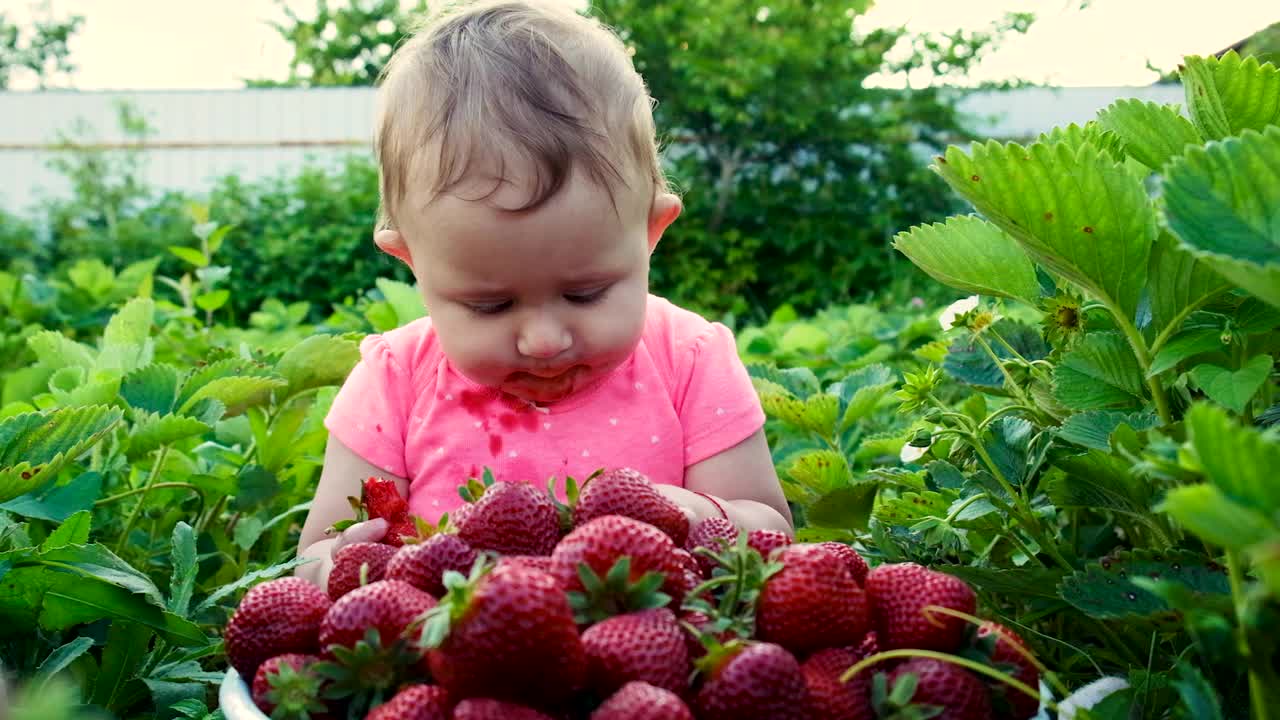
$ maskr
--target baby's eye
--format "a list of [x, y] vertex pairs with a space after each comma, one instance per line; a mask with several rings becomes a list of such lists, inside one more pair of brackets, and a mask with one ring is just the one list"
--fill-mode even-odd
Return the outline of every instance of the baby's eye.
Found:
[[598, 289], [585, 292], [568, 293], [564, 295], [564, 298], [571, 303], [583, 305], [591, 304], [602, 299], [608, 291], [608, 287]]
[[510, 307], [513, 303], [509, 300], [479, 303], [467, 303], [466, 306], [473, 312], [484, 315], [492, 315], [501, 313]]

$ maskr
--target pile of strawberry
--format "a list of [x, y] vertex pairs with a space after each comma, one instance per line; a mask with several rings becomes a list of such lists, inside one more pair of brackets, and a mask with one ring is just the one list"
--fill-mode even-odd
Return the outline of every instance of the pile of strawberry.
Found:
[[[951, 662], [884, 651], [910, 649], [956, 654], [985, 663], [1035, 689], [1039, 677], [1014, 633], [990, 621], [975, 629], [965, 619], [925, 609], [933, 605], [973, 615], [976, 595], [963, 581], [912, 563], [881, 565], [871, 570], [857, 552], [842, 543], [795, 544], [782, 532], [738, 530], [727, 521], [709, 518], [691, 528], [685, 515], [636, 471], [614, 470], [588, 478], [580, 493], [571, 486], [567, 505], [525, 483], [492, 482], [463, 492], [475, 498], [438, 529], [401, 521], [391, 543], [357, 543], [339, 550], [326, 590], [299, 578], [276, 579], [251, 588], [226, 626], [225, 643], [230, 664], [251, 683], [254, 702], [272, 717], [451, 720], [694, 720], [842, 720], [917, 718], [1026, 720], [1037, 711], [1037, 700]], [[406, 519], [408, 510], [389, 482], [366, 480], [364, 504], [371, 516]]]

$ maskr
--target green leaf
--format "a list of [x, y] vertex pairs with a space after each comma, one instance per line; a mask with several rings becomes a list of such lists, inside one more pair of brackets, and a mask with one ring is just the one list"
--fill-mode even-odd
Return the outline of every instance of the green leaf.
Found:
[[894, 389], [896, 380], [892, 370], [884, 365], [875, 364], [859, 369], [828, 388], [827, 392], [838, 397], [842, 409], [837, 412], [841, 416], [840, 431], [845, 431], [874, 411], [882, 399]]
[[1126, 160], [1126, 148], [1121, 138], [1116, 134], [1095, 121], [1088, 121], [1082, 126], [1072, 122], [1066, 126], [1057, 126], [1037, 137], [1036, 142], [1047, 144], [1064, 144], [1073, 152], [1086, 144], [1104, 153], [1116, 162], [1121, 163]]
[[809, 523], [819, 527], [859, 530], [865, 530], [874, 505], [879, 485], [872, 483], [864, 483], [848, 487], [840, 488], [824, 495], [807, 509], [806, 516]]
[[1023, 484], [1032, 468], [1028, 467], [1029, 450], [1036, 427], [1023, 418], [1006, 415], [992, 422], [987, 433], [981, 439], [983, 446], [1005, 479], [1016, 487]]
[[168, 246], [169, 252], [187, 263], [196, 267], [206, 267], [209, 263], [209, 259], [198, 249], [180, 246]]
[[94, 471], [88, 471], [81, 474], [67, 484], [50, 487], [39, 493], [28, 494], [0, 504], [0, 509], [26, 517], [40, 519], [59, 523], [81, 510], [89, 510], [102, 495], [102, 475]]
[[179, 379], [178, 370], [172, 366], [165, 364], [153, 363], [133, 371], [124, 377], [121, 383], [120, 396], [132, 407], [152, 413], [164, 414], [172, 411], [177, 395]]
[[403, 326], [414, 320], [424, 317], [426, 313], [422, 298], [417, 289], [405, 283], [385, 278], [379, 278], [375, 281], [378, 289], [396, 313], [397, 327]]
[[128, 455], [131, 459], [141, 457], [165, 445], [169, 445], [182, 440], [202, 435], [210, 431], [211, 426], [194, 418], [182, 415], [162, 415], [148, 414], [140, 418], [135, 424], [129, 435]]
[[1240, 369], [1235, 371], [1209, 364], [1201, 364], [1192, 369], [1190, 375], [1203, 392], [1213, 400], [1237, 413], [1242, 413], [1271, 373], [1273, 361], [1269, 355], [1258, 355], [1248, 360]]
[[236, 227], [233, 225], [221, 225], [207, 238], [206, 243], [210, 256], [216, 254], [222, 245], [228, 233]]
[[830, 450], [809, 450], [794, 456], [789, 462], [784, 471], [785, 475], [815, 493], [823, 494], [848, 485], [851, 478], [851, 471], [847, 461], [843, 454]]
[[1274, 306], [1280, 306], [1280, 127], [1269, 127], [1264, 134], [1247, 130], [1244, 135], [1190, 151], [1170, 165], [1163, 187], [1168, 227], [1178, 236], [1184, 247], [1230, 281]]
[[996, 568], [953, 565], [934, 565], [932, 569], [960, 578], [974, 587], [997, 596], [1058, 598], [1056, 587], [1064, 576], [1064, 570], [1049, 568]]
[[1224, 568], [1194, 553], [1183, 551], [1121, 551], [1065, 578], [1059, 587], [1060, 597], [1091, 617], [1100, 619], [1144, 618], [1171, 619], [1172, 610], [1160, 597], [1131, 582], [1128, 578], [1141, 577], [1182, 584], [1194, 592], [1215, 595], [1230, 595], [1229, 582]]
[[953, 490], [942, 493], [931, 491], [925, 491], [920, 493], [908, 492], [902, 494], [898, 497], [885, 500], [875, 509], [874, 514], [877, 520], [888, 525], [909, 526], [923, 518], [929, 517], [946, 518], [952, 502], [959, 496]]
[[1110, 435], [1121, 425], [1126, 425], [1138, 431], [1149, 429], [1159, 424], [1159, 418], [1150, 412], [1132, 412], [1099, 410], [1074, 414], [1064, 421], [1058, 434], [1060, 439], [1104, 452], [1110, 450]]
[[32, 687], [37, 691], [41, 690], [48, 681], [71, 665], [75, 660], [86, 652], [93, 644], [92, 638], [85, 636], [79, 636], [50, 653], [37, 669], [35, 675], [31, 680]]
[[112, 371], [95, 372], [87, 378], [82, 369], [75, 367], [67, 367], [59, 370], [50, 378], [49, 390], [61, 407], [82, 407], [96, 405], [109, 405], [115, 402], [122, 379], [120, 373]]
[[226, 416], [231, 417], [243, 412], [245, 408], [266, 403], [274, 391], [286, 387], [288, 383], [285, 379], [277, 377], [243, 376], [239, 377], [226, 377], [213, 380], [199, 389], [184, 402], [179, 409], [179, 413], [186, 412], [199, 401], [208, 398], [217, 400], [226, 406]]
[[66, 367], [79, 367], [87, 372], [94, 367], [95, 353], [88, 347], [52, 330], [44, 330], [33, 335], [26, 340], [28, 345], [37, 358], [38, 362], [55, 370]]
[[1087, 410], [1136, 407], [1143, 402], [1143, 378], [1137, 361], [1123, 336], [1114, 332], [1095, 332], [1087, 335], [1077, 347], [1066, 353], [1055, 369], [1054, 382], [1054, 398], [1065, 406], [1075, 410]]
[[170, 612], [186, 617], [192, 595], [198, 569], [195, 537], [192, 527], [185, 522], [179, 521], [175, 526], [172, 536], [171, 565], [173, 569], [170, 584], [170, 595], [167, 606]]
[[286, 351], [275, 366], [275, 372], [287, 381], [287, 387], [282, 396], [286, 399], [311, 388], [339, 384], [345, 379], [360, 357], [358, 345], [355, 341], [330, 335], [313, 335], [303, 340]]
[[155, 306], [151, 298], [139, 298], [132, 299], [113, 315], [107, 325], [103, 335], [103, 346], [141, 346], [149, 339]]
[[1193, 124], [1181, 115], [1177, 106], [1164, 105], [1132, 99], [1122, 99], [1098, 113], [1098, 123], [1121, 139], [1127, 153], [1154, 170], [1160, 170], [1171, 158], [1181, 155], [1186, 145], [1201, 145], [1201, 139]]
[[1218, 693], [1212, 685], [1194, 665], [1184, 660], [1178, 660], [1178, 678], [1171, 680], [1171, 684], [1178, 690], [1188, 717], [1198, 720], [1224, 720]]
[[92, 702], [108, 708], [118, 708], [126, 684], [133, 679], [145, 657], [154, 633], [129, 622], [120, 621], [112, 624], [109, 630], [100, 668], [93, 689]]
[[1272, 63], [1260, 64], [1254, 56], [1243, 59], [1232, 49], [1220, 57], [1191, 56], [1184, 59], [1181, 76], [1192, 121], [1206, 140], [1218, 140], [1238, 134], [1247, 129], [1261, 130], [1270, 125], [1280, 124], [1280, 72]]
[[1062, 508], [1081, 508], [1090, 510], [1120, 512], [1147, 524], [1153, 489], [1143, 480], [1133, 475], [1128, 462], [1103, 450], [1092, 450], [1083, 455], [1057, 459], [1055, 464], [1068, 474], [1049, 479], [1045, 485], [1045, 492], [1055, 505]]
[[748, 372], [750, 377], [768, 381], [781, 388], [783, 392], [789, 393], [803, 400], [813, 394], [821, 391], [821, 384], [813, 370], [805, 366], [781, 369], [771, 364], [754, 363], [748, 366]]
[[1148, 290], [1152, 316], [1152, 327], [1160, 333], [1181, 314], [1193, 308], [1199, 307], [1213, 298], [1230, 289], [1231, 285], [1208, 264], [1180, 246], [1176, 238], [1166, 231], [1162, 231], [1153, 247], [1150, 263]]
[[1166, 512], [1187, 529], [1205, 541], [1229, 550], [1239, 550], [1262, 543], [1276, 536], [1280, 531], [1265, 515], [1231, 500], [1217, 488], [1208, 484], [1198, 484], [1171, 489], [1157, 508], [1159, 512]]
[[41, 487], [60, 470], [65, 463], [77, 457], [107, 434], [122, 417], [118, 409], [100, 406], [57, 409], [47, 413], [28, 413], [0, 420], [0, 502], [7, 501]]
[[242, 517], [236, 524], [233, 535], [233, 540], [237, 546], [246, 551], [250, 550], [262, 534], [265, 524], [255, 516]]
[[1147, 377], [1152, 377], [1173, 368], [1183, 361], [1193, 356], [1226, 348], [1222, 342], [1222, 330], [1214, 328], [1199, 328], [1185, 331], [1175, 336], [1162, 346], [1153, 359]]
[[779, 341], [780, 350], [788, 353], [819, 354], [825, 352], [831, 339], [829, 333], [815, 325], [807, 323], [797, 323], [788, 328]]
[[300, 566], [314, 561], [316, 558], [300, 558], [296, 557], [286, 561], [247, 574], [232, 583], [222, 586], [207, 597], [192, 611], [191, 615], [196, 616], [213, 607], [224, 598], [234, 595], [240, 591], [245, 590], [261, 582], [282, 576]]
[[917, 226], [894, 237], [894, 247], [933, 278], [950, 287], [969, 293], [1018, 299], [1034, 304], [1041, 293], [1033, 264], [1016, 241], [995, 225], [975, 216], [952, 216], [946, 222]]
[[92, 524], [91, 513], [87, 510], [83, 510], [70, 517], [58, 526], [41, 545], [40, 550], [45, 552], [70, 545], [82, 545], [88, 542]]
[[243, 377], [273, 377], [272, 371], [263, 364], [236, 357], [217, 361], [196, 369], [182, 384], [176, 405], [183, 408], [196, 393], [212, 382], [221, 379]]
[[230, 291], [225, 289], [220, 289], [202, 293], [195, 296], [194, 303], [201, 309], [207, 312], [213, 312], [223, 307], [230, 297]]
[[1206, 477], [1232, 500], [1267, 515], [1272, 515], [1280, 510], [1280, 488], [1275, 481], [1275, 470], [1280, 467], [1280, 444], [1274, 431], [1265, 434], [1256, 430], [1238, 425], [1221, 409], [1206, 403], [1193, 405], [1184, 418], [1189, 442]]
[[1148, 257], [1157, 233], [1156, 216], [1141, 181], [1105, 153], [1087, 143], [1073, 150], [1068, 143], [1038, 143], [1025, 148], [1013, 143], [1002, 145], [993, 141], [971, 146], [971, 156], [952, 146], [934, 168], [954, 190], [970, 201], [981, 213], [1020, 243], [1031, 259], [1090, 292], [1096, 298], [1134, 318], [1141, 290], [1146, 284]]
[[838, 415], [839, 399], [833, 395], [822, 393], [815, 394], [802, 401], [781, 387], [767, 381], [757, 379], [752, 381], [760, 395], [762, 405], [767, 415], [778, 419], [799, 429], [812, 431], [824, 437], [831, 437]]
[[[943, 368], [948, 374], [964, 383], [978, 387], [1002, 388], [1005, 381], [1000, 369], [974, 337], [965, 337], [952, 344], [943, 363]], [[1038, 330], [1024, 323], [1005, 318], [997, 321], [989, 331], [997, 333], [1022, 356], [1029, 361], [1044, 359], [1048, 356], [1049, 350]], [[1001, 343], [988, 339], [988, 343], [997, 358], [1008, 360], [1013, 356]]]

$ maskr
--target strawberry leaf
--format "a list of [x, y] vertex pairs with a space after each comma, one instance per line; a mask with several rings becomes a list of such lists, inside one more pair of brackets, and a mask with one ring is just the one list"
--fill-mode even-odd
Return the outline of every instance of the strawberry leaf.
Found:
[[1034, 266], [1018, 243], [995, 225], [975, 216], [952, 216], [946, 222], [917, 226], [896, 236], [892, 245], [933, 278], [944, 284], [967, 293], [1012, 298], [1034, 303], [1040, 292]]
[[1218, 140], [1238, 134], [1247, 129], [1261, 130], [1269, 125], [1280, 125], [1280, 71], [1271, 63], [1261, 64], [1253, 57], [1242, 59], [1233, 49], [1219, 57], [1207, 57], [1192, 56], [1185, 58], [1181, 76], [1192, 121], [1206, 140]]
[[1171, 106], [1131, 99], [1121, 99], [1099, 113], [1098, 122], [1101, 127], [1112, 132], [1119, 138], [1127, 153], [1153, 170], [1159, 170], [1171, 159], [1182, 154], [1187, 145], [1198, 145], [1202, 142], [1199, 134], [1191, 122], [1181, 115], [1177, 106]]

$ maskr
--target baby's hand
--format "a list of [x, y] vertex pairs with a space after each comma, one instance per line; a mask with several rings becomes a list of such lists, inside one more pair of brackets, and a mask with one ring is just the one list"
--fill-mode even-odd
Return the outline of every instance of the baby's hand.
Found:
[[701, 520], [712, 517], [721, 518], [726, 516], [718, 506], [706, 496], [677, 486], [664, 484], [655, 484], [654, 487], [683, 511], [688, 519], [691, 528]]
[[316, 562], [301, 566], [297, 574], [312, 581], [322, 589], [327, 589], [329, 575], [333, 569], [335, 556], [339, 550], [348, 545], [363, 542], [378, 542], [384, 538], [389, 527], [388, 520], [376, 518], [351, 525], [333, 537], [318, 541], [307, 548], [303, 555], [307, 557], [315, 558]]

